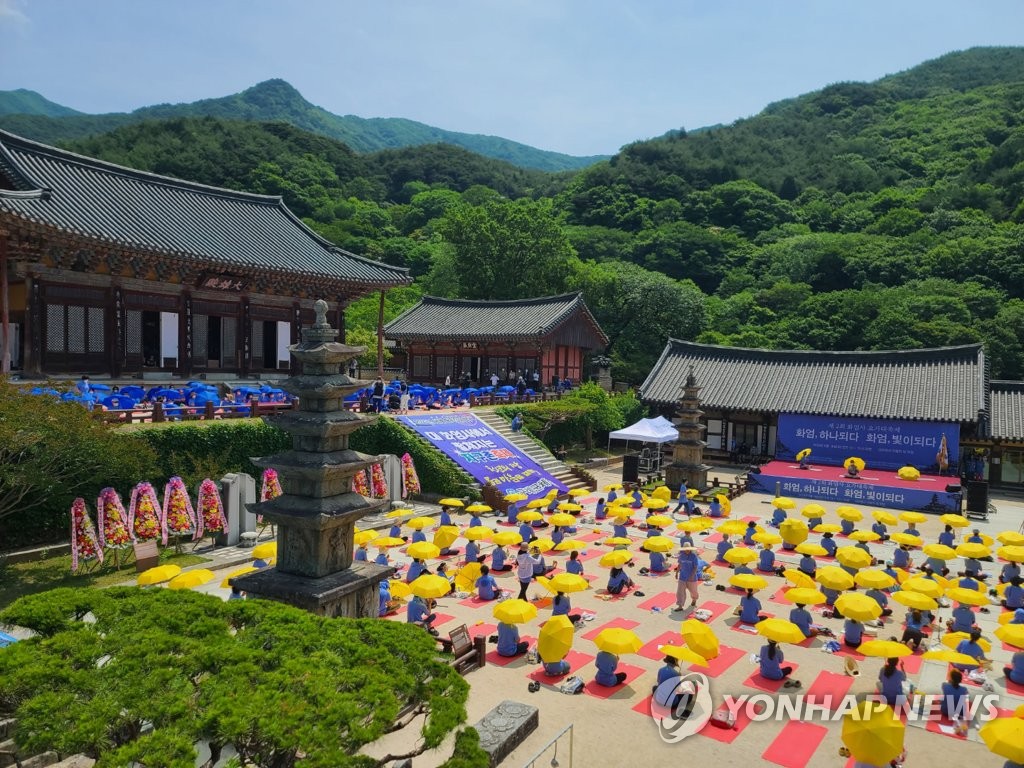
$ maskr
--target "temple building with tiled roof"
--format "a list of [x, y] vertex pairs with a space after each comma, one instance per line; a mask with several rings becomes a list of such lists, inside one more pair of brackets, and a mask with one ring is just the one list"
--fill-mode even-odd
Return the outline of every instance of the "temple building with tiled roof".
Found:
[[452, 382], [460, 381], [467, 373], [471, 382], [487, 384], [492, 373], [497, 373], [503, 384], [512, 381], [521, 372], [529, 383], [535, 370], [542, 384], [549, 384], [554, 376], [578, 382], [585, 376], [585, 357], [589, 352], [602, 350], [608, 345], [608, 339], [587, 307], [580, 292], [554, 296], [506, 301], [448, 299], [428, 296], [385, 326], [385, 337], [396, 349], [392, 364], [406, 369], [411, 380], [440, 383], [450, 376]]
[[10, 283], [4, 300], [12, 327], [13, 364], [28, 374], [103, 373], [119, 376], [161, 371], [190, 376], [214, 371], [246, 375], [275, 371], [288, 366], [287, 346], [297, 340], [300, 327], [313, 321], [312, 301], [324, 297], [332, 307], [332, 324], [343, 325], [344, 306], [361, 295], [412, 282], [407, 271], [341, 250], [306, 227], [279, 198], [222, 189], [135, 170], [43, 145], [0, 131], [0, 265], [6, 265]]

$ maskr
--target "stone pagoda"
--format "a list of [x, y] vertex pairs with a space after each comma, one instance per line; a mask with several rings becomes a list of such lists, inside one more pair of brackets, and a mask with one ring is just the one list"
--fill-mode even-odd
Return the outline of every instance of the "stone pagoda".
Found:
[[677, 411], [680, 421], [677, 426], [679, 436], [673, 447], [672, 461], [665, 469], [666, 483], [673, 488], [677, 488], [684, 479], [688, 488], [704, 491], [707, 486], [707, 472], [711, 467], [703, 463], [703, 450], [707, 443], [702, 438], [707, 427], [701, 423], [701, 418], [704, 414], [700, 409], [699, 387], [691, 365], [689, 370]]
[[349, 435], [378, 418], [347, 411], [343, 398], [363, 386], [344, 373], [348, 361], [365, 352], [364, 347], [352, 347], [336, 342], [338, 332], [326, 323], [327, 303], [319, 299], [315, 304], [315, 325], [301, 331], [302, 341], [290, 347], [291, 356], [300, 363], [302, 373], [283, 382], [280, 387], [298, 398], [299, 409], [264, 417], [265, 421], [292, 435], [292, 449], [274, 456], [252, 459], [261, 468], [272, 467], [278, 472], [285, 494], [269, 501], [249, 505], [249, 510], [275, 523], [278, 531], [278, 553], [276, 566], [232, 579], [231, 584], [253, 596], [285, 602], [325, 616], [377, 617], [379, 583], [393, 574], [394, 568], [353, 560], [354, 526], [361, 517], [377, 512], [387, 505], [387, 501], [372, 501], [351, 491], [351, 477], [381, 460], [349, 449]]

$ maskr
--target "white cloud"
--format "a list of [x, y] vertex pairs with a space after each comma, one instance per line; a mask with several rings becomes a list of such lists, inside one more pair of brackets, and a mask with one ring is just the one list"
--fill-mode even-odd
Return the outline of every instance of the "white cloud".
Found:
[[21, 24], [29, 22], [29, 18], [26, 13], [22, 10], [25, 4], [20, 0], [0, 0], [0, 25], [17, 23]]

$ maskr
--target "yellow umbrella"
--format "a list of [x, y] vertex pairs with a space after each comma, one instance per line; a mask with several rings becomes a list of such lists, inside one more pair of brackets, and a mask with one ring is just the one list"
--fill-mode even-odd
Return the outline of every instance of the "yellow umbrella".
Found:
[[421, 530], [425, 528], [433, 526], [435, 522], [432, 518], [424, 516], [412, 518], [405, 523], [406, 526], [414, 530]]
[[621, 567], [630, 561], [634, 555], [626, 550], [614, 550], [603, 555], [599, 561], [599, 565], [603, 567]]
[[904, 744], [905, 723], [891, 708], [875, 696], [859, 701], [855, 710], [845, 713], [843, 719], [841, 738], [851, 757], [850, 764], [856, 761], [857, 765], [868, 764], [875, 766], [887, 765], [903, 754]]
[[960, 528], [967, 527], [972, 523], [965, 517], [958, 514], [944, 514], [940, 516], [940, 522], [945, 525], [949, 525], [955, 528]]
[[666, 508], [669, 505], [667, 500], [655, 497], [647, 498], [643, 503], [644, 507], [651, 510], [657, 510]]
[[796, 587], [809, 588], [813, 589], [815, 587], [814, 580], [807, 574], [794, 568], [783, 570], [783, 576]]
[[550, 516], [549, 519], [550, 524], [558, 527], [573, 526], [577, 521], [573, 515], [566, 513], [557, 513]]
[[[969, 633], [963, 632], [949, 632], [941, 640], [942, 644], [951, 649], [955, 650], [960, 642], [971, 639]], [[991, 652], [991, 644], [986, 638], [982, 637], [977, 641], [978, 644], [986, 654]]]
[[461, 508], [465, 506], [464, 502], [462, 500], [455, 498], [444, 498], [438, 502], [440, 506], [445, 507], [452, 507]]
[[555, 551], [582, 551], [588, 548], [588, 543], [580, 540], [572, 539], [564, 539], [555, 546]]
[[182, 572], [180, 566], [174, 565], [164, 565], [151, 568], [141, 573], [137, 577], [137, 584], [140, 586], [149, 586], [168, 581]]
[[983, 559], [991, 556], [991, 550], [983, 544], [967, 542], [957, 546], [955, 551], [957, 555], [966, 558]]
[[458, 579], [460, 577], [464, 580], [472, 584], [482, 575], [482, 564], [478, 562], [470, 562], [460, 568], [456, 575]]
[[620, 482], [607, 485], [603, 486], [603, 490], [607, 492], [614, 490], [621, 490], [623, 486]]
[[832, 523], [820, 523], [814, 526], [813, 531], [820, 534], [829, 533], [835, 534], [840, 533], [842, 529], [840, 525]]
[[857, 522], [863, 519], [863, 513], [855, 507], [845, 505], [837, 507], [836, 512], [840, 519], [847, 520], [853, 522]]
[[1024, 546], [1018, 545], [1008, 545], [999, 548], [996, 553], [1001, 559], [1013, 562], [1024, 563]]
[[[572, 502], [562, 502], [557, 505], [557, 509], [562, 512], [580, 512], [584, 509], [580, 504]], [[569, 515], [574, 520], [575, 522], [575, 516]], [[560, 523], [551, 523], [553, 524], [560, 525]], [[567, 523], [570, 525], [573, 523]], [[551, 516], [555, 517], [556, 515]]]
[[638, 652], [643, 645], [643, 641], [631, 630], [620, 628], [606, 628], [598, 634], [594, 641], [599, 650], [618, 655]]
[[666, 485], [656, 487], [652, 493], [652, 497], [666, 501], [671, 500], [672, 490]]
[[826, 596], [817, 589], [805, 587], [797, 587], [786, 590], [784, 597], [791, 602], [802, 605], [817, 605], [826, 602]]
[[492, 538], [492, 542], [497, 546], [507, 546], [516, 545], [522, 542], [523, 538], [517, 531], [502, 531], [495, 534]]
[[266, 559], [276, 557], [278, 553], [277, 542], [267, 542], [254, 547], [251, 554], [254, 559]]
[[909, 608], [918, 610], [933, 611], [938, 608], [938, 604], [936, 600], [919, 592], [902, 589], [895, 592], [890, 596], [893, 600]]
[[372, 530], [357, 531], [354, 536], [354, 540], [355, 544], [360, 546], [365, 545], [377, 538], [381, 535], [378, 531]]
[[862, 542], [873, 542], [878, 540], [882, 537], [873, 531], [857, 530], [852, 533], [848, 536], [852, 540]]
[[630, 539], [625, 537], [610, 537], [602, 541], [604, 545], [616, 547], [625, 546], [629, 546], [634, 542]]
[[809, 448], [801, 449], [795, 456], [796, 461], [801, 461], [811, 455], [813, 449]]
[[898, 477], [907, 481], [916, 481], [920, 479], [921, 475], [920, 471], [916, 468], [908, 465], [900, 468], [897, 472]]
[[782, 537], [775, 533], [767, 531], [761, 531], [754, 534], [751, 538], [757, 543], [769, 545], [777, 545], [782, 543]]
[[549, 538], [538, 538], [529, 543], [529, 547], [532, 549], [536, 549], [542, 553], [552, 550], [555, 546], [555, 542]]
[[754, 550], [743, 547], [734, 547], [725, 552], [724, 560], [734, 565], [748, 564], [757, 560], [758, 556]]
[[697, 489], [693, 488], [687, 489], [686, 496], [689, 500], [690, 499], [696, 498], [700, 493]]
[[802, 519], [796, 518], [788, 518], [779, 526], [779, 533], [785, 542], [794, 545], [798, 544], [806, 540], [808, 536], [808, 526]]
[[920, 547], [923, 543], [921, 537], [912, 534], [900, 533], [895, 533], [890, 536], [891, 541], [898, 544], [913, 547]]
[[855, 583], [863, 587], [870, 589], [886, 589], [895, 585], [897, 580], [882, 570], [874, 569], [859, 570], [854, 577]]
[[723, 534], [732, 535], [742, 535], [746, 529], [746, 523], [740, 520], [729, 520], [717, 526], [716, 531]]
[[174, 590], [183, 589], [190, 589], [207, 583], [215, 578], [215, 574], [211, 571], [207, 569], [196, 569], [179, 574], [171, 579], [168, 584], [169, 588]]
[[731, 513], [731, 500], [724, 494], [716, 494], [714, 498], [718, 501], [722, 508], [722, 512], [724, 516], [729, 516]]
[[493, 609], [493, 616], [501, 622], [508, 624], [522, 624], [530, 621], [537, 616], [537, 610], [536, 606], [526, 600], [518, 599], [511, 599], [495, 605]]
[[870, 512], [872, 516], [876, 521], [888, 526], [894, 526], [898, 524], [898, 520], [896, 516], [889, 512], [884, 510], [874, 510]]
[[479, 503], [475, 503], [471, 505], [466, 507], [464, 511], [476, 514], [484, 514], [493, 511], [491, 507], [487, 505]]
[[701, 666], [709, 666], [705, 658], [688, 647], [667, 644], [658, 646], [658, 652], [666, 656], [671, 657], [684, 662]]
[[776, 642], [798, 644], [803, 642], [806, 638], [802, 631], [796, 624], [784, 619], [772, 617], [758, 622], [756, 626], [758, 634]]
[[939, 559], [944, 561], [954, 559], [958, 556], [956, 552], [953, 548], [940, 544], [929, 544], [923, 547], [923, 552], [927, 557]]
[[798, 553], [811, 556], [824, 556], [828, 554], [827, 550], [819, 544], [812, 542], [802, 542], [801, 544], [797, 545], [796, 550]]
[[877, 766], [887, 765], [902, 753], [904, 744], [905, 725], [894, 712], [892, 708], [877, 701], [865, 700], [857, 704], [856, 709], [843, 716], [841, 735], [843, 743], [856, 761]]
[[1019, 716], [995, 718], [984, 724], [979, 730], [978, 735], [992, 753], [1005, 758], [1012, 763], [1024, 764], [1024, 718]]
[[410, 583], [411, 593], [419, 597], [429, 599], [438, 598], [448, 594], [451, 588], [451, 584], [446, 578], [431, 574], [425, 574], [418, 577]]
[[400, 580], [391, 580], [389, 583], [389, 591], [392, 598], [399, 599], [403, 599], [410, 596], [412, 592], [410, 585]]
[[522, 511], [517, 514], [517, 521], [522, 522], [531, 522], [538, 521], [543, 519], [543, 515], [539, 512], [535, 510], [525, 510], [527, 511]]
[[648, 526], [652, 527], [663, 528], [670, 526], [675, 521], [671, 518], [664, 515], [653, 515], [646, 520]]
[[859, 548], [850, 546], [837, 549], [836, 554], [836, 559], [842, 564], [851, 568], [865, 568], [870, 566], [873, 560], [870, 554]]
[[[659, 552], [664, 553], [672, 551], [676, 544], [674, 540], [666, 536], [654, 536], [646, 539], [642, 544], [642, 548], [650, 552]], [[730, 552], [734, 550], [739, 548], [733, 548]]]
[[791, 510], [796, 507], [796, 503], [793, 499], [786, 497], [780, 496], [774, 498], [771, 503], [774, 507], [785, 510]]
[[389, 512], [384, 515], [385, 518], [397, 518], [402, 517], [408, 515], [414, 514], [414, 510], [410, 509], [400, 508], [401, 509], [396, 509]]
[[943, 592], [942, 586], [934, 580], [922, 577], [914, 577], [903, 582], [901, 586], [901, 590], [916, 592], [923, 594], [931, 598], [937, 599], [942, 596]]
[[756, 591], [767, 588], [768, 582], [761, 576], [754, 574], [744, 574], [735, 574], [728, 579], [731, 585], [741, 589], [750, 589]]
[[567, 593], [571, 593], [583, 591], [589, 588], [589, 583], [586, 579], [579, 575], [562, 572], [546, 580], [545, 586], [551, 591], [555, 593], [560, 592]]
[[936, 661], [967, 666], [979, 667], [978, 660], [971, 656], [951, 650], [943, 649], [938, 649], [925, 652], [921, 658], [925, 660]]
[[550, 503], [548, 499], [542, 498], [537, 498], [539, 499], [534, 499], [528, 502], [525, 509], [531, 510], [535, 510], [547, 507]]
[[527, 500], [528, 496], [525, 494], [516, 492], [514, 493], [506, 494], [503, 498], [506, 502], [515, 503]]
[[713, 522], [708, 517], [695, 517], [684, 521], [677, 523], [676, 527], [678, 530], [691, 533], [706, 530], [712, 526]]
[[854, 585], [854, 580], [852, 576], [844, 570], [836, 566], [825, 566], [817, 570], [815, 578], [818, 583], [827, 588], [837, 591], [848, 589]]
[[801, 510], [801, 515], [805, 517], [813, 519], [822, 517], [826, 514], [826, 510], [820, 505], [816, 503], [812, 503], [804, 506]]
[[862, 458], [853, 456], [854, 457], [849, 457], [843, 462], [843, 466], [848, 468], [852, 464], [856, 467], [858, 471], [862, 471], [866, 468], [866, 464]]
[[876, 601], [865, 595], [854, 592], [849, 592], [841, 595], [836, 599], [835, 608], [845, 617], [860, 621], [869, 621], [881, 617], [882, 608]]
[[423, 560], [435, 558], [440, 555], [440, 548], [436, 545], [426, 541], [411, 543], [406, 550], [406, 554], [414, 559]]
[[684, 641], [689, 648], [707, 660], [715, 659], [719, 654], [719, 641], [713, 630], [708, 626], [696, 619], [687, 619], [681, 623], [681, 633]]
[[985, 606], [989, 604], [989, 599], [984, 593], [973, 589], [969, 589], [958, 587], [953, 587], [946, 590], [945, 596], [951, 600], [964, 604], [974, 606]]
[[220, 584], [220, 588], [230, 588], [230, 580], [238, 576], [254, 572], [260, 570], [252, 566], [244, 566], [231, 572], [224, 578]]
[[386, 536], [384, 537], [379, 537], [373, 541], [373, 546], [378, 549], [385, 549], [393, 547], [401, 546], [406, 543], [402, 538]]
[[562, 660], [572, 648], [574, 637], [574, 626], [566, 615], [552, 616], [545, 622], [538, 635], [537, 650], [540, 659], [546, 663], [556, 662]]
[[998, 534], [996, 538], [1001, 544], [1013, 546], [1020, 546], [1024, 545], [1024, 534], [1016, 531], [1008, 530]]
[[865, 656], [887, 658], [896, 658], [908, 656], [912, 654], [912, 650], [905, 644], [897, 641], [889, 640], [880, 640], [876, 639], [863, 642], [856, 650]]
[[455, 542], [459, 535], [459, 529], [455, 526], [441, 526], [435, 532], [432, 538], [432, 543], [442, 549], [450, 547]]
[[994, 632], [995, 636], [1003, 642], [1020, 649], [1024, 649], [1024, 624], [1005, 624], [996, 628]]
[[918, 524], [923, 523], [927, 520], [927, 516], [922, 513], [914, 511], [906, 511], [899, 514], [899, 519], [911, 524]]
[[577, 498], [589, 495], [592, 492], [586, 488], [575, 488], [568, 491], [568, 495], [573, 498]]

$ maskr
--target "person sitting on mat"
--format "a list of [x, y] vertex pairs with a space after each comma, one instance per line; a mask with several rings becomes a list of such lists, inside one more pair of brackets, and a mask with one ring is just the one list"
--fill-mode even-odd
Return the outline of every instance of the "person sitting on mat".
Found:
[[759, 559], [757, 569], [762, 572], [767, 573], [774, 573], [776, 569], [775, 562], [775, 555], [770, 544], [765, 544], [759, 554]]
[[716, 561], [721, 562], [725, 562], [725, 555], [733, 546], [729, 539], [729, 534], [723, 534], [722, 539], [717, 546], [717, 556]]
[[827, 557], [834, 558], [838, 547], [831, 532], [823, 534], [819, 544], [827, 551]]
[[405, 580], [407, 582], [411, 582], [420, 576], [426, 573], [430, 573], [425, 563], [422, 559], [414, 559], [408, 569]]
[[662, 552], [652, 552], [649, 553], [650, 557], [649, 573], [664, 573], [670, 570], [665, 556]]
[[958, 580], [957, 585], [961, 588], [976, 591], [979, 589], [980, 585], [979, 581], [975, 578], [975, 571], [969, 569], [964, 572], [962, 577]]
[[920, 532], [916, 528], [914, 523], [908, 523], [908, 527], [902, 532], [905, 534], [920, 537]]
[[999, 577], [999, 583], [1005, 583], [1012, 582], [1014, 578], [1019, 578], [1021, 575], [1021, 569], [1019, 564], [1015, 562], [1007, 562], [1002, 568]]
[[984, 540], [981, 534], [980, 529], [974, 528], [971, 535], [967, 539], [967, 543], [973, 543], [984, 544]]
[[844, 642], [848, 647], [855, 648], [861, 645], [863, 638], [863, 631], [864, 627], [861, 622], [850, 618], [846, 618], [844, 628]]
[[[777, 642], [769, 639], [759, 652], [759, 674], [769, 680], [782, 680], [791, 675], [793, 667], [788, 665], [783, 667], [784, 655]], [[786, 687], [799, 687], [800, 683], [795, 681], [791, 686], [788, 682]]]
[[835, 603], [840, 594], [840, 591], [821, 586], [820, 591], [825, 595], [826, 599], [825, 604], [828, 608], [832, 609], [834, 617], [840, 617], [841, 615], [835, 607]]
[[628, 534], [626, 525], [628, 518], [618, 517], [614, 520], [613, 527], [613, 537], [628, 538]]
[[565, 526], [555, 526], [550, 538], [556, 546], [564, 540], [565, 536]]
[[1003, 598], [1000, 602], [1003, 607], [1010, 610], [1015, 610], [1024, 607], [1024, 588], [1022, 579], [1018, 576], [1013, 578], [1004, 591]]
[[532, 526], [529, 522], [520, 523], [519, 532], [523, 542], [528, 542], [535, 538], [536, 538]]
[[886, 541], [890, 538], [886, 525], [879, 521], [876, 521], [872, 526], [871, 530], [879, 536], [881, 541]]
[[868, 589], [865, 593], [866, 596], [872, 598], [879, 605], [882, 610], [881, 616], [889, 616], [893, 613], [892, 609], [888, 608], [888, 596], [880, 590], [876, 589]]
[[412, 533], [411, 543], [417, 543], [426, 541], [426, 535], [422, 529], [417, 529]]
[[845, 476], [848, 478], [857, 478], [859, 474], [859, 470], [855, 462], [851, 461], [847, 463], [846, 468], [847, 471]]
[[958, 669], [965, 670], [981, 665], [986, 659], [984, 650], [980, 644], [981, 632], [978, 628], [971, 630], [969, 638], [960, 641], [955, 649], [956, 652], [965, 654], [974, 658], [978, 661], [978, 665], [955, 665]]
[[354, 555], [354, 561], [360, 562], [364, 562], [368, 561], [368, 553], [367, 548], [365, 544], [360, 544], [356, 549]]
[[510, 503], [507, 510], [507, 521], [509, 525], [515, 525], [517, 522], [517, 517], [519, 513], [519, 508], [518, 503]]
[[465, 550], [465, 563], [480, 562], [482, 563], [486, 558], [486, 556], [480, 554], [478, 541], [468, 541]]
[[753, 589], [748, 589], [746, 595], [740, 598], [739, 605], [740, 608], [739, 619], [741, 623], [750, 624], [755, 624], [767, 618], [766, 616], [760, 613], [762, 607], [760, 601], [755, 597]]
[[616, 672], [619, 656], [606, 651], [599, 651], [596, 657], [595, 662], [597, 673], [595, 677], [595, 682], [599, 685], [607, 687], [614, 687], [623, 683], [628, 675], [624, 672]]
[[925, 636], [923, 632], [923, 628], [925, 624], [924, 614], [919, 610], [909, 610], [906, 616], [905, 628], [900, 642], [906, 643], [915, 652], [920, 648]]
[[855, 525], [854, 521], [846, 519], [842, 519], [840, 522], [841, 529], [841, 533], [846, 536], [848, 536], [853, 533], [855, 529]]
[[806, 638], [817, 636], [818, 631], [812, 627], [812, 617], [803, 604], [797, 604], [790, 612], [789, 617], [789, 621], [798, 626]]
[[664, 659], [664, 665], [658, 670], [657, 684], [652, 688], [654, 695], [654, 701], [661, 706], [669, 708], [675, 720], [685, 720], [691, 715], [696, 702], [697, 689], [691, 680], [683, 680], [678, 668], [678, 660], [667, 655]]
[[579, 559], [579, 551], [574, 550], [569, 554], [569, 559], [566, 563], [565, 568], [566, 572], [576, 575], [582, 576], [584, 571], [582, 562]]
[[525, 641], [520, 641], [518, 628], [515, 625], [503, 622], [499, 622], [497, 628], [497, 652], [499, 656], [506, 657], [513, 657], [524, 654], [528, 648], [528, 643]]
[[595, 520], [602, 520], [606, 519], [607, 515], [607, 510], [606, 503], [604, 498], [600, 498], [597, 503], [595, 509]]
[[946, 546], [953, 547], [955, 536], [953, 527], [947, 524], [945, 527], [943, 532], [938, 535], [938, 544]]
[[721, 518], [723, 515], [723, 508], [716, 496], [710, 503], [708, 509], [708, 515], [713, 518]]
[[490, 574], [490, 570], [486, 564], [481, 567], [481, 576], [476, 580], [475, 585], [477, 589], [478, 599], [486, 601], [495, 600], [501, 592], [496, 581]]
[[892, 561], [893, 567], [905, 570], [909, 570], [913, 566], [910, 556], [909, 548], [905, 545], [901, 545], [893, 552]]
[[743, 537], [743, 542], [746, 546], [751, 547], [756, 546], [756, 541], [752, 538], [757, 532], [757, 525], [754, 520], [749, 521]]
[[407, 622], [420, 626], [434, 634], [438, 632], [431, 627], [431, 623], [436, 619], [436, 614], [430, 613], [429, 608], [424, 598], [414, 595], [407, 605]]
[[491, 563], [490, 570], [495, 572], [512, 571], [512, 565], [507, 559], [507, 553], [503, 546], [496, 546], [491, 554]]
[[632, 581], [622, 568], [615, 567], [611, 569], [606, 589], [609, 594], [617, 595], [622, 593], [626, 590], [636, 585]]
[[941, 685], [940, 711], [943, 716], [950, 718], [958, 715], [962, 716], [966, 709], [968, 690], [962, 683], [963, 675], [959, 669], [952, 669], [949, 673], [948, 680]]
[[755, 575], [752, 569], [746, 564], [740, 564], [733, 565], [733, 571], [735, 575], [742, 574], [746, 574]]
[[1016, 650], [1013, 655], [1011, 660], [1011, 664], [1003, 668], [1004, 675], [1010, 682], [1024, 686], [1024, 650]]
[[385, 548], [380, 548], [378, 554], [374, 559], [374, 563], [378, 565], [386, 566], [390, 565], [389, 557]]
[[899, 658], [888, 658], [880, 671], [876, 689], [880, 696], [889, 706], [896, 707], [898, 701], [905, 699], [903, 685], [906, 680], [906, 674], [899, 666]]
[[582, 613], [570, 613], [571, 609], [571, 602], [568, 596], [559, 591], [555, 596], [552, 603], [552, 616], [565, 615], [574, 624], [581, 620]]
[[546, 560], [539, 550], [533, 549], [533, 554], [538, 558], [534, 566], [534, 576], [545, 576], [555, 569], [555, 564], [547, 564]]
[[814, 579], [816, 573], [816, 562], [812, 556], [807, 554], [803, 554], [798, 565], [798, 570]]
[[570, 665], [568, 661], [564, 659], [553, 661], [542, 661], [542, 667], [545, 675], [552, 677], [559, 677], [570, 673]]
[[772, 515], [771, 525], [778, 528], [788, 517], [787, 511], [779, 507], [775, 507]]
[[953, 610], [951, 619], [947, 623], [947, 629], [951, 632], [960, 632], [969, 633], [975, 628], [975, 615], [971, 607], [965, 604], [957, 604]]

